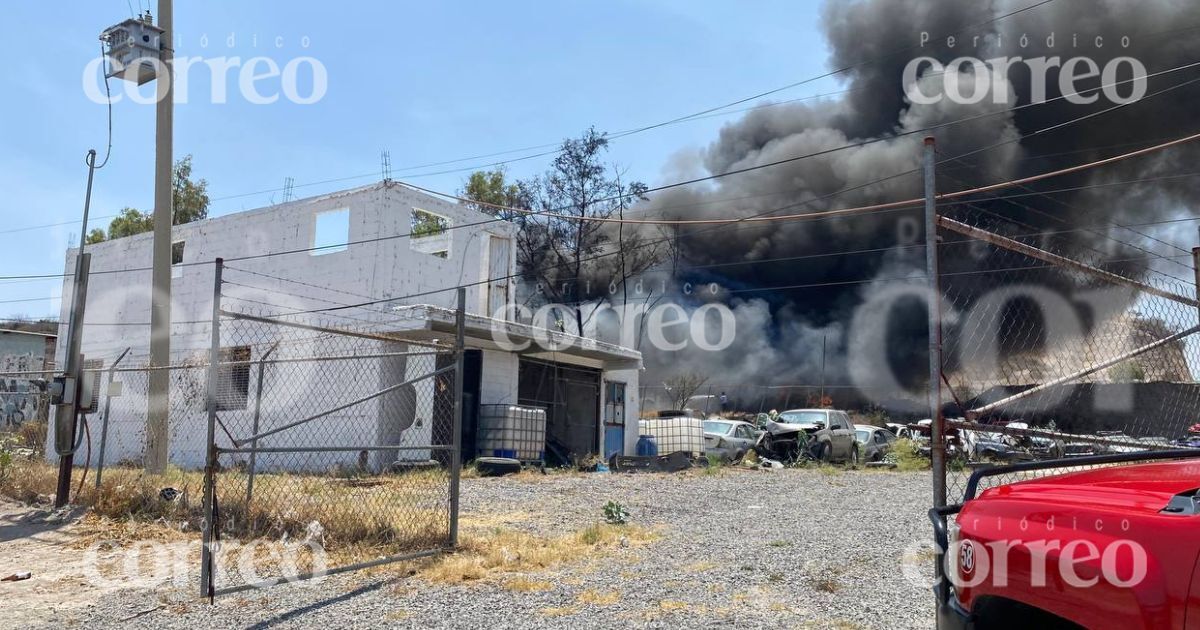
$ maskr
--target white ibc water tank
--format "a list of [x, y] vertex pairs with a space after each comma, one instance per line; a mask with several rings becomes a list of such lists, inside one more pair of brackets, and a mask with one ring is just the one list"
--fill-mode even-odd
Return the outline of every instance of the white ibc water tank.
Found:
[[677, 417], [650, 419], [639, 420], [639, 435], [651, 435], [655, 437], [658, 454], [663, 455], [679, 451], [683, 451], [697, 457], [703, 455], [705, 449], [703, 423], [701, 419], [683, 416]]
[[481, 405], [477, 433], [477, 455], [481, 457], [503, 457], [527, 461], [542, 461], [544, 456], [546, 413], [542, 408], [494, 404]]

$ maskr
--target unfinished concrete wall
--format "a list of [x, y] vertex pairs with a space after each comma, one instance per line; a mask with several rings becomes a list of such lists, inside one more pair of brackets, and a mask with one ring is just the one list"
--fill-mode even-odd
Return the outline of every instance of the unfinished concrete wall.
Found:
[[[173, 242], [183, 242], [182, 263], [174, 269], [172, 284], [172, 363], [205, 360], [209, 346], [215, 257], [227, 259], [222, 305], [229, 310], [265, 315], [396, 298], [395, 304], [431, 304], [454, 308], [457, 292], [439, 290], [487, 280], [487, 244], [492, 236], [512, 238], [512, 225], [396, 184], [379, 184], [182, 225], [173, 228]], [[148, 359], [151, 273], [147, 268], [151, 262], [152, 233], [144, 233], [87, 247], [92, 256], [82, 350], [89, 359], [100, 359], [106, 367], [127, 347], [132, 349], [123, 366], [145, 365]], [[177, 465], [194, 466], [204, 461], [204, 370], [185, 370], [172, 377], [171, 458]], [[108, 461], [137, 460], [141, 455], [145, 421], [144, 386], [145, 374], [118, 375], [127, 384], [122, 399], [115, 399], [110, 424]], [[409, 237], [414, 208], [445, 216], [452, 228], [435, 238], [446, 257], [430, 253], [425, 245], [414, 248]], [[391, 304], [329, 313], [316, 322], [335, 327], [386, 326]], [[346, 211], [345, 234], [318, 233], [318, 216]], [[484, 283], [468, 287], [467, 310], [481, 314], [486, 304]], [[72, 285], [70, 277], [64, 281], [60, 333], [65, 334]], [[73, 272], [77, 249], [68, 250], [63, 269]], [[316, 251], [301, 251], [325, 244], [335, 244]], [[65, 347], [56, 357], [60, 365], [65, 358]]]

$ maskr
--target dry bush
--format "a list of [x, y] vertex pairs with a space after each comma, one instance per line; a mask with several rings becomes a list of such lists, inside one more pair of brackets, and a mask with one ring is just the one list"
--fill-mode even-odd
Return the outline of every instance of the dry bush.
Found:
[[919, 445], [914, 441], [907, 439], [899, 439], [894, 442], [891, 451], [884, 461], [894, 461], [896, 465], [895, 471], [904, 472], [925, 471], [930, 469], [930, 459], [922, 456], [919, 451]]
[[48, 429], [48, 424], [44, 421], [27, 421], [20, 425], [16, 432], [16, 436], [21, 447], [31, 449], [36, 455], [40, 455], [44, 454]]

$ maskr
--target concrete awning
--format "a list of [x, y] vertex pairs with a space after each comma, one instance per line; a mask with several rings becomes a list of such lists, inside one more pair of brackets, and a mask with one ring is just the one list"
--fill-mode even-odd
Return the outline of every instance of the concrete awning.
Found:
[[[512, 351], [524, 355], [539, 356], [576, 357], [603, 362], [608, 369], [637, 368], [641, 366], [641, 353], [632, 349], [598, 340], [532, 326], [528, 324], [497, 319], [475, 314], [467, 313], [465, 317], [466, 335], [469, 345]], [[455, 329], [455, 310], [429, 305], [412, 305], [393, 308], [400, 321], [393, 321], [390, 326], [395, 332], [418, 341], [437, 340], [442, 343], [452, 342]]]

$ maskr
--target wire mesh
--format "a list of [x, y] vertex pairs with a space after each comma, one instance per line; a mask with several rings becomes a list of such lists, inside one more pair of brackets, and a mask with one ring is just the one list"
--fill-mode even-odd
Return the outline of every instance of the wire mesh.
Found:
[[[325, 569], [352, 568], [362, 561], [447, 548], [452, 544], [452, 458], [454, 447], [456, 350], [407, 340], [375, 330], [336, 328], [321, 323], [226, 312], [221, 316], [219, 361], [215, 369], [216, 393], [214, 538], [245, 543], [263, 539], [316, 545], [326, 556]], [[215, 591], [242, 588], [246, 579], [228, 573], [216, 575]]]
[[[1179, 257], [1133, 254], [1111, 235], [1095, 230], [1087, 238], [1055, 232], [1038, 233], [979, 207], [965, 206], [942, 218], [943, 374], [952, 399], [945, 405], [949, 503], [959, 502], [972, 469], [1006, 463], [1179, 448], [1189, 445], [1188, 430], [1195, 423], [1200, 395], [1196, 377], [1200, 359], [1195, 288], [1153, 270], [1175, 267], [1164, 262]], [[986, 477], [979, 490], [1060, 471], [1052, 469]]]

